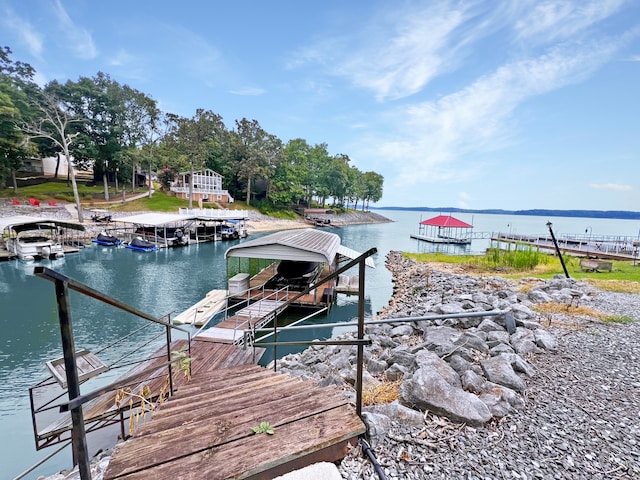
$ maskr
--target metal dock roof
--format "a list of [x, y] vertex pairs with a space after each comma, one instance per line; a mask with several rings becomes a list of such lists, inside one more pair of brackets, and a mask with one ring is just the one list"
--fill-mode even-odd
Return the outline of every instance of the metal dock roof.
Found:
[[340, 247], [340, 237], [332, 233], [311, 229], [302, 229], [304, 230], [283, 231], [248, 241], [230, 248], [225, 252], [225, 258], [234, 257], [272, 259], [298, 261], [309, 261], [327, 263], [333, 263]]

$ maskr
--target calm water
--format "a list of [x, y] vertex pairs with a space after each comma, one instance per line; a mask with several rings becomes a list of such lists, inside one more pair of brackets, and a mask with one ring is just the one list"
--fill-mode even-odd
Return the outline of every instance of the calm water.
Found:
[[[60, 337], [53, 283], [33, 276], [33, 266], [12, 261], [0, 264], [0, 479], [12, 478], [47, 454], [49, 450], [35, 452], [27, 389], [47, 376], [45, 362], [61, 355]], [[135, 252], [128, 249], [93, 246], [63, 259], [40, 263], [154, 316], [181, 312], [204, 296], [209, 290], [226, 288], [226, 267], [223, 255], [231, 242], [219, 242], [149, 253]], [[457, 253], [453, 246], [436, 246], [408, 238], [410, 233], [417, 233], [419, 221], [437, 215], [432, 212], [377, 211], [392, 219], [394, 223], [352, 226], [330, 230], [341, 236], [343, 244], [361, 252], [375, 246], [379, 251], [374, 257], [376, 269], [367, 269], [366, 286], [366, 314], [371, 317], [387, 304], [392, 292], [391, 276], [384, 266], [385, 257], [390, 250], [425, 252], [442, 249]], [[548, 233], [546, 223], [551, 220], [556, 235], [570, 234], [615, 235], [640, 236], [640, 221], [556, 217], [552, 218], [498, 215], [456, 214], [457, 218], [473, 224], [476, 232]], [[123, 314], [112, 308], [72, 292], [71, 301], [76, 347], [94, 351], [136, 329], [144, 321]], [[334, 322], [351, 321], [357, 317], [357, 297], [340, 296], [328, 319], [320, 318], [315, 322]], [[34, 478], [66, 468], [71, 464], [70, 454], [64, 453], [55, 457], [26, 478]], [[336, 335], [346, 328], [337, 326], [332, 332], [315, 328], [307, 334], [312, 338]], [[490, 242], [480, 240], [473, 243], [470, 250], [474, 253], [483, 252]], [[285, 354], [290, 350], [279, 349], [278, 356]]]

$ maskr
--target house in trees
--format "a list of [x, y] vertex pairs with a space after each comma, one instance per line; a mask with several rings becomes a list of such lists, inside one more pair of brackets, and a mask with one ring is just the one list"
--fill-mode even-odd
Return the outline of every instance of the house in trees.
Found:
[[[222, 182], [223, 176], [210, 169], [206, 169], [202, 172], [193, 172], [193, 196], [192, 201], [232, 203], [234, 200], [227, 190], [223, 189]], [[176, 180], [171, 184], [170, 189], [178, 198], [189, 199], [189, 195], [191, 178], [191, 172], [181, 172], [176, 176]]]

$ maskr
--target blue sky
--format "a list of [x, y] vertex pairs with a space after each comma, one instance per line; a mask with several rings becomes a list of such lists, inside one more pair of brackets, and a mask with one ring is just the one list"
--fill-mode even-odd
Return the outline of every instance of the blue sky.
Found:
[[219, 113], [230, 128], [238, 118], [257, 119], [264, 129], [285, 141], [302, 137], [312, 144], [327, 143], [330, 154], [346, 153], [361, 171], [376, 171], [385, 177], [384, 195], [378, 206], [409, 206], [523, 209], [538, 208], [640, 211], [640, 4], [635, 0], [401, 1], [374, 0], [183, 1], [0, 0], [0, 44], [12, 48], [14, 60], [26, 61], [36, 68], [39, 82], [75, 80], [102, 71], [158, 100], [161, 110], [191, 117], [199, 107]]

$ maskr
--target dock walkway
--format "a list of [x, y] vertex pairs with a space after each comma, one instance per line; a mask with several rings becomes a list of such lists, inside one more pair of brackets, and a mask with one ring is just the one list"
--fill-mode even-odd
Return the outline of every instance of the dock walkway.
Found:
[[[333, 462], [345, 457], [349, 442], [355, 444], [358, 436], [365, 432], [365, 427], [353, 408], [338, 390], [330, 387], [321, 388], [310, 382], [255, 366], [246, 365], [197, 374], [158, 410], [151, 421], [138, 427], [133, 437], [128, 441], [116, 447], [104, 480], [161, 478], [202, 479], [267, 479], [321, 461]], [[251, 428], [265, 421], [275, 430], [273, 435], [255, 434]]]
[[254, 328], [261, 328], [273, 320], [285, 308], [286, 298], [286, 294], [284, 300], [277, 300], [265, 299], [259, 300], [241, 309], [234, 315], [212, 327], [208, 328], [196, 335], [195, 339], [220, 343], [243, 344], [244, 330], [250, 330]]
[[[581, 256], [614, 260], [637, 260], [640, 252], [640, 242], [635, 241], [628, 237], [578, 237], [559, 236], [556, 240], [561, 251], [577, 256]], [[532, 246], [547, 250], [555, 250], [552, 237], [544, 235], [528, 235], [499, 233], [492, 236], [491, 240], [495, 242], [512, 243]]]

